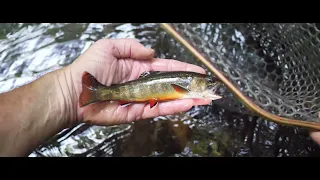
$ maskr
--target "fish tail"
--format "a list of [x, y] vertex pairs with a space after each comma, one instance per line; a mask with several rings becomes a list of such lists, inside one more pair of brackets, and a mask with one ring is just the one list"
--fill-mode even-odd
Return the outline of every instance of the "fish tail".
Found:
[[82, 76], [82, 91], [79, 98], [79, 103], [80, 107], [82, 107], [90, 104], [99, 101], [98, 91], [97, 91], [100, 86], [104, 86], [95, 79], [90, 73], [86, 72], [84, 72]]

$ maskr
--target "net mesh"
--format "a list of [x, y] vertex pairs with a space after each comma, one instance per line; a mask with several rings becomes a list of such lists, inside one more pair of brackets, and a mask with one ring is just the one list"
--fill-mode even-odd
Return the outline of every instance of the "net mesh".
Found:
[[[226, 24], [178, 23], [176, 24], [170, 24], [176, 31], [209, 60], [239, 89], [256, 104], [265, 110], [279, 116], [287, 117], [305, 121], [318, 121], [317, 114], [320, 109], [320, 92], [319, 69], [320, 61], [318, 60], [320, 53], [319, 49], [320, 41], [320, 24], [252, 24], [248, 23]], [[193, 63], [197, 61], [199, 66], [205, 67], [193, 56], [176, 41], [163, 31], [159, 31], [158, 51], [159, 55], [165, 52], [165, 56]], [[248, 111], [241, 102], [235, 98], [233, 94], [223, 86], [219, 91], [225, 98], [214, 102], [231, 111], [235, 111], [247, 114], [252, 114], [252, 112]]]

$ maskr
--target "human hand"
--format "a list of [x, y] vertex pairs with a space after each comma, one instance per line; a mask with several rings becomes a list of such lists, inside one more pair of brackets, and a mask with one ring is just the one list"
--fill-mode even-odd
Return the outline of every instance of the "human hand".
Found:
[[162, 102], [152, 109], [146, 104], [132, 104], [129, 106], [121, 107], [118, 102], [103, 102], [93, 104], [80, 108], [78, 101], [82, 88], [82, 84], [81, 80], [83, 72], [86, 71], [93, 75], [99, 82], [105, 85], [117, 84], [132, 80], [137, 79], [142, 72], [147, 71], [191, 71], [205, 74], [205, 70], [200, 67], [174, 60], [154, 58], [154, 50], [145, 47], [134, 39], [102, 39], [93, 44], [90, 48], [70, 65], [64, 69], [66, 76], [70, 75], [71, 79], [66, 81], [68, 85], [64, 89], [73, 91], [76, 93], [69, 93], [71, 96], [69, 100], [64, 101], [70, 104], [63, 107], [72, 107], [70, 112], [76, 113], [76, 120], [72, 124], [81, 122], [99, 125], [114, 125], [124, 123], [128, 123], [136, 120], [150, 118], [162, 115], [168, 115], [189, 110], [193, 105], [205, 105], [210, 103], [210, 100], [188, 99], [178, 100], [167, 102]]
[[[314, 141], [318, 144], [320, 145], [320, 131], [312, 131], [311, 133], [310, 131], [310, 136], [313, 140]], [[320, 113], [318, 113], [318, 118], [320, 118]]]

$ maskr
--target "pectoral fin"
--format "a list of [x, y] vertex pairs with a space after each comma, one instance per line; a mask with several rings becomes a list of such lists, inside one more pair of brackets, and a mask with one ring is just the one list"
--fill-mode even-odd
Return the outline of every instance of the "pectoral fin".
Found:
[[185, 94], [189, 92], [188, 90], [180, 86], [175, 84], [171, 84], [171, 85], [174, 89], [176, 92], [183, 94]]

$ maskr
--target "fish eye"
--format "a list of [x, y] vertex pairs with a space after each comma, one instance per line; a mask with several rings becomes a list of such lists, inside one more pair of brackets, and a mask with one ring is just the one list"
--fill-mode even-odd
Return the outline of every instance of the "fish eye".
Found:
[[215, 82], [214, 79], [209, 77], [207, 80], [209, 84], [213, 84]]

